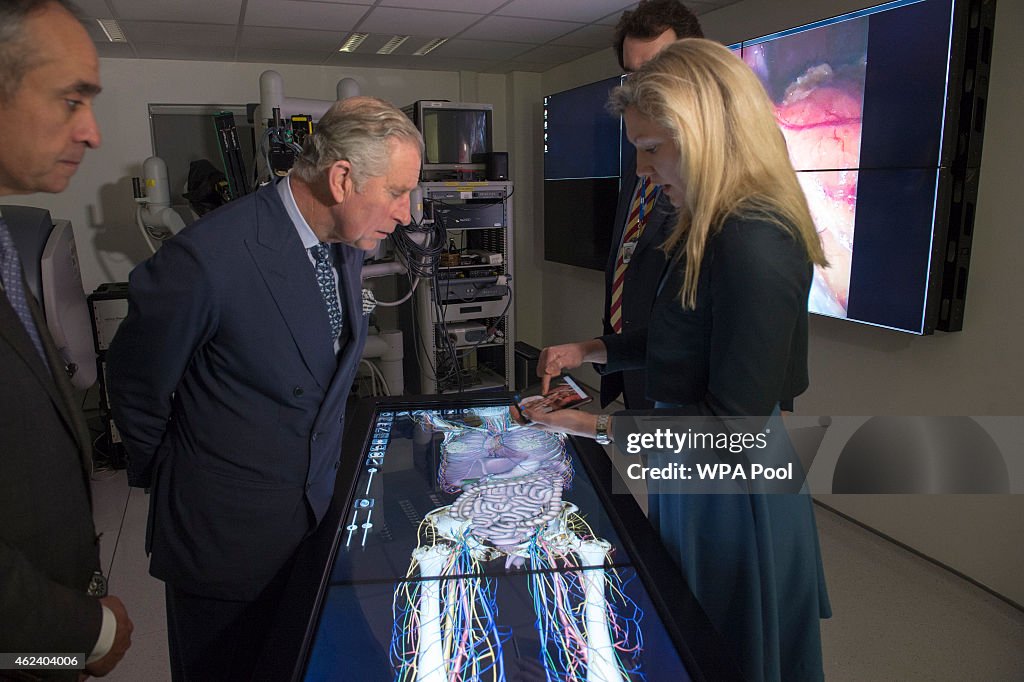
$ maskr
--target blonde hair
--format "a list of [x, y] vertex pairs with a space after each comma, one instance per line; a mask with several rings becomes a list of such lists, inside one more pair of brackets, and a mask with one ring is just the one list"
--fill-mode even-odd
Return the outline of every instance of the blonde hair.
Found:
[[608, 108], [621, 115], [629, 106], [671, 132], [679, 154], [680, 173], [685, 180], [685, 205], [678, 208], [678, 223], [662, 248], [674, 259], [685, 258], [686, 270], [679, 297], [683, 307], [693, 309], [696, 303], [698, 277], [708, 238], [719, 231], [729, 216], [753, 217], [773, 222], [803, 245], [809, 261], [824, 267], [827, 262], [804, 196], [790, 162], [785, 140], [775, 120], [772, 103], [752, 70], [724, 46], [705, 39], [683, 39], [668, 46], [612, 92]]

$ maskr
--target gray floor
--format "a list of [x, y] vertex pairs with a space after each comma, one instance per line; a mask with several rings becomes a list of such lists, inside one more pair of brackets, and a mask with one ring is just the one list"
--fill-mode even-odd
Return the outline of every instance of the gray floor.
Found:
[[[1024, 681], [1024, 614], [967, 582], [820, 507], [817, 511], [822, 550], [835, 616], [822, 624], [827, 679], [836, 681], [927, 680]], [[128, 488], [124, 471], [95, 473], [93, 485], [97, 530], [103, 533], [103, 565], [110, 568], [110, 591], [123, 599], [135, 624], [132, 650], [107, 680], [159, 682], [170, 679], [167, 665], [166, 630], [162, 584], [148, 575], [143, 546], [147, 508], [142, 491]]]

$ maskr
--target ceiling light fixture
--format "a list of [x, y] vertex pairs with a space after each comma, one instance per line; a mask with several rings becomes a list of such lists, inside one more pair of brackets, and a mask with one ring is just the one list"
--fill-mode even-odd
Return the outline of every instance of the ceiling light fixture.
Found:
[[400, 46], [409, 39], [410, 36], [402, 35], [395, 35], [384, 44], [381, 48], [377, 50], [377, 54], [391, 54]]
[[115, 19], [96, 19], [109, 42], [119, 42], [121, 43], [128, 42], [121, 28]]
[[358, 48], [366, 39], [370, 35], [367, 33], [351, 33], [339, 49], [339, 52], [355, 52]]
[[416, 56], [423, 56], [427, 54], [448, 41], [448, 38], [438, 38], [430, 41], [417, 50], [413, 54]]

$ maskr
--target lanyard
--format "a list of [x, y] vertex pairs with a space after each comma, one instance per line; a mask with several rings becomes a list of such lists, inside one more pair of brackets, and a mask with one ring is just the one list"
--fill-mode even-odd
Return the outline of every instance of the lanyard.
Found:
[[645, 226], [646, 218], [646, 201], [647, 187], [649, 182], [649, 178], [645, 176], [641, 180], [639, 199], [638, 222], [638, 229], [642, 231]]

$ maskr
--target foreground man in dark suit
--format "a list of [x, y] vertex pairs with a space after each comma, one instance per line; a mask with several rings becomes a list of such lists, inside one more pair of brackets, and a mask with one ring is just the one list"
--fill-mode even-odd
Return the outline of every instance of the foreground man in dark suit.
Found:
[[[660, 248], [669, 235], [675, 223], [675, 214], [671, 204], [658, 187], [636, 178], [636, 154], [623, 152], [623, 168], [610, 251], [605, 273], [604, 334], [614, 334], [647, 327], [658, 284], [665, 269], [665, 257]], [[623, 13], [616, 27], [615, 49], [621, 68], [628, 73], [632, 73], [678, 38], [704, 37], [697, 17], [678, 0], [644, 0], [634, 9]], [[601, 380], [601, 404], [604, 408], [621, 394], [627, 409], [651, 409], [654, 403], [646, 397], [646, 369], [604, 373]], [[641, 191], [645, 199], [640, 201]]]
[[[0, 653], [85, 653], [90, 675], [104, 675], [114, 668], [129, 647], [132, 624], [120, 599], [101, 595], [99, 547], [92, 519], [89, 479], [92, 465], [89, 432], [39, 307], [27, 288], [9, 230], [0, 216]], [[99, 146], [100, 137], [91, 102], [100, 89], [97, 54], [85, 30], [62, 2], [0, 0], [0, 196], [64, 191], [87, 149]], [[78, 671], [63, 671], [47, 679], [78, 679]], [[0, 671], [0, 679], [14, 674]]]
[[368, 325], [361, 309], [360, 273], [364, 254], [400, 224], [410, 223], [410, 192], [417, 186], [423, 146], [419, 133], [402, 112], [380, 100], [360, 96], [337, 103], [318, 123], [289, 177], [212, 212], [174, 238], [131, 274], [128, 315], [109, 349], [109, 382], [114, 415], [128, 449], [130, 484], [152, 488], [146, 550], [151, 552], [150, 574], [165, 581], [171, 666], [174, 680], [241, 680], [259, 673], [252, 670], [276, 611], [291, 562], [302, 540], [314, 530], [329, 506], [339, 460], [346, 402], [364, 345]]

